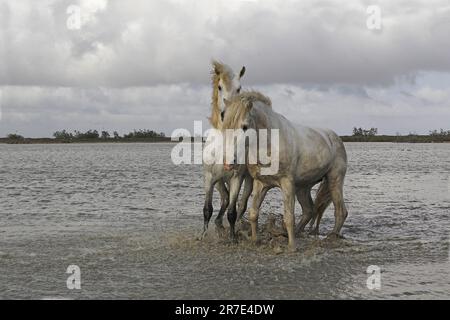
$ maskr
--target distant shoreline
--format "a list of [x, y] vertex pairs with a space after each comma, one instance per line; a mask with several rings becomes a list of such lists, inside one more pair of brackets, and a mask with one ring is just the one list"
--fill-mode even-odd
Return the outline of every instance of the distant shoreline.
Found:
[[450, 143], [450, 136], [443, 136], [421, 135], [404, 135], [406, 136], [398, 135], [393, 136], [391, 135], [378, 135], [374, 136], [341, 136], [342, 142], [381, 142], [404, 143]]
[[[116, 139], [111, 138], [107, 139], [96, 138], [98, 139], [84, 139], [64, 140], [52, 138], [26, 138], [20, 139], [0, 138], [0, 144], [74, 144], [97, 143], [176, 143], [179, 141], [172, 141], [170, 137], [157, 137], [153, 138], [140, 138], [124, 139], [126, 138]], [[450, 137], [436, 137], [428, 135], [418, 135], [396, 136], [381, 135], [379, 136], [341, 136], [342, 142], [380, 142], [403, 143], [450, 143]]]
[[140, 138], [128, 139], [100, 139], [102, 138], [94, 139], [84, 139], [64, 140], [52, 138], [30, 138], [18, 139], [0, 138], [0, 144], [74, 144], [97, 143], [152, 143], [167, 143], [165, 142], [176, 143], [169, 137], [159, 138], [146, 138], [138, 139]]

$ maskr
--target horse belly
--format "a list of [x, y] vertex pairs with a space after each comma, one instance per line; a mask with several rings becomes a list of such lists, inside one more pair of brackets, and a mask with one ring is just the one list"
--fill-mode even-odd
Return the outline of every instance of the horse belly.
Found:
[[300, 164], [297, 168], [297, 171], [295, 175], [297, 179], [295, 179], [297, 184], [307, 185], [314, 184], [321, 180], [325, 176], [329, 170], [331, 165], [331, 154], [321, 157], [309, 157], [300, 162]]
[[278, 174], [272, 175], [261, 175], [261, 168], [260, 168], [256, 165], [248, 165], [247, 168], [249, 173], [252, 177], [254, 179], [259, 181], [268, 187], [279, 187], [280, 183], [280, 178], [282, 175], [279, 171]]
[[326, 174], [328, 170], [324, 168], [320, 168], [322, 169], [311, 170], [303, 172], [300, 171], [297, 175], [296, 180], [296, 184], [300, 185], [304, 185], [307, 186], [315, 184], [321, 180]]

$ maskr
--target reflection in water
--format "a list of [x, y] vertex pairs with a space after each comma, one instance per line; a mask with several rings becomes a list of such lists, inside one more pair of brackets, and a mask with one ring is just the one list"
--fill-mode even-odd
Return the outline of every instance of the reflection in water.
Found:
[[[349, 216], [343, 230], [346, 239], [335, 242], [325, 241], [323, 235], [332, 228], [334, 221], [332, 207], [325, 213], [320, 237], [298, 238], [299, 252], [292, 254], [284, 253], [286, 239], [270, 227], [270, 215], [280, 221], [282, 209], [281, 193], [275, 190], [270, 192], [262, 208], [260, 228], [262, 243], [255, 247], [246, 238], [246, 232], [241, 232], [239, 244], [233, 245], [217, 235], [212, 226], [204, 242], [195, 240], [202, 227], [203, 188], [201, 166], [173, 166], [170, 161], [171, 144], [84, 144], [62, 145], [0, 145], [0, 174], [3, 190], [0, 194], [0, 284], [2, 288], [0, 298], [166, 298], [211, 299], [220, 298], [265, 299], [348, 298], [386, 298], [391, 299], [450, 298], [448, 215], [450, 211], [449, 173], [450, 165], [450, 146], [446, 144], [426, 144], [355, 143], [347, 145], [349, 157], [349, 171], [346, 179], [345, 196], [348, 206]], [[66, 267], [72, 264], [80, 265], [82, 277], [82, 289], [78, 291], [66, 289]], [[368, 265], [378, 265], [381, 269], [381, 290], [369, 290], [366, 286]], [[217, 194], [215, 208], [219, 207]], [[301, 208], [297, 205], [297, 216]]]

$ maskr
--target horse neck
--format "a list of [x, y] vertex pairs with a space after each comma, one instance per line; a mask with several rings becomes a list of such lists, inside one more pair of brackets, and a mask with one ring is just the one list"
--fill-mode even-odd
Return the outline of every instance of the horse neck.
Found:
[[257, 130], [262, 129], [267, 129], [271, 128], [273, 119], [273, 110], [262, 102], [259, 102], [262, 104], [256, 103], [255, 104], [252, 110], [253, 112], [253, 119], [257, 124]]
[[212, 104], [211, 102], [212, 107], [210, 120], [212, 127], [218, 130], [221, 124], [221, 111], [219, 105], [219, 101], [218, 84], [220, 79], [216, 74], [213, 78], [213, 83]]

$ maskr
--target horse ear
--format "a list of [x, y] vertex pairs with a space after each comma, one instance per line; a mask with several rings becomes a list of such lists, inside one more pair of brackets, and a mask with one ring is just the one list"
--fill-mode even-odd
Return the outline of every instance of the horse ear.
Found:
[[221, 72], [221, 67], [222, 67], [220, 63], [217, 61], [213, 60], [212, 62], [213, 68], [213, 72], [217, 75], [219, 75]]
[[243, 66], [240, 72], [239, 76], [241, 79], [243, 75], [244, 75], [246, 70], [245, 66]]

